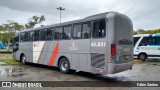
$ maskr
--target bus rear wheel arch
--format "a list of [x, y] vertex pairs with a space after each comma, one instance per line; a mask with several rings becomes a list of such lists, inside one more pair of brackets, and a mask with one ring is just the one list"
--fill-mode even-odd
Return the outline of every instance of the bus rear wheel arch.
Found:
[[21, 53], [20, 60], [22, 63], [22, 64], [26, 64], [26, 57], [23, 53], [22, 55]]
[[70, 69], [70, 64], [69, 60], [65, 57], [61, 57], [59, 60], [58, 65], [59, 70], [63, 73], [69, 73]]
[[147, 54], [145, 53], [141, 53], [138, 55], [138, 59], [143, 60], [141, 61], [146, 61], [147, 57]]

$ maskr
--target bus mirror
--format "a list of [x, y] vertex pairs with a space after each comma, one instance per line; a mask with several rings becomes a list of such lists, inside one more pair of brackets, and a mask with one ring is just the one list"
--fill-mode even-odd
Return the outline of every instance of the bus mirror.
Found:
[[13, 39], [12, 40], [11, 38], [10, 43], [13, 43]]
[[9, 46], [12, 47], [13, 45], [13, 39], [11, 39], [10, 42]]

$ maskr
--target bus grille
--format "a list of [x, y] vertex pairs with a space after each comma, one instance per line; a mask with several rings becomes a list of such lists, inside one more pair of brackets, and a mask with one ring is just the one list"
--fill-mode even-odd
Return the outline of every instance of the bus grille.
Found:
[[91, 56], [91, 63], [92, 67], [97, 68], [104, 69], [105, 65], [105, 55], [103, 54], [92, 53]]

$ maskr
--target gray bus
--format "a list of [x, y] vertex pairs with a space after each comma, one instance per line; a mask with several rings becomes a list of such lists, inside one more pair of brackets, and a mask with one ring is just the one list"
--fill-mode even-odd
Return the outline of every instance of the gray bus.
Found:
[[132, 69], [133, 63], [133, 29], [131, 20], [126, 16], [122, 14], [115, 12], [107, 12], [99, 14], [90, 16], [79, 20], [67, 22], [36, 28], [24, 30], [17, 32], [14, 38], [13, 43], [13, 58], [16, 60], [20, 60], [24, 65], [27, 62], [46, 65], [50, 66], [54, 66], [59, 68], [62, 73], [67, 73], [71, 70], [81, 71], [88, 72], [96, 74], [112, 74], [127, 70]]

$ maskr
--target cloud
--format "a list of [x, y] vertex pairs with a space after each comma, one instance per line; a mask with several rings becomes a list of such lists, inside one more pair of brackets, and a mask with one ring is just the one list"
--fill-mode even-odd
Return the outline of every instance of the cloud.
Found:
[[0, 9], [1, 13], [0, 17], [1, 19], [0, 23], [2, 23], [8, 20], [13, 20], [18, 22], [24, 24], [26, 23], [27, 19], [31, 18], [34, 15], [45, 15], [46, 19], [46, 20], [43, 24], [45, 25], [57, 23], [59, 22], [59, 12], [56, 8], [61, 6], [64, 7], [65, 7], [66, 11], [62, 11], [62, 21], [69, 21], [86, 17], [95, 14], [110, 11], [114, 11], [122, 13], [126, 15], [132, 19], [134, 27], [134, 30], [141, 28], [146, 29], [153, 29], [160, 28], [159, 21], [160, 11], [159, 13], [160, 0], [153, 0], [155, 1], [147, 0], [1, 0], [0, 3]]

